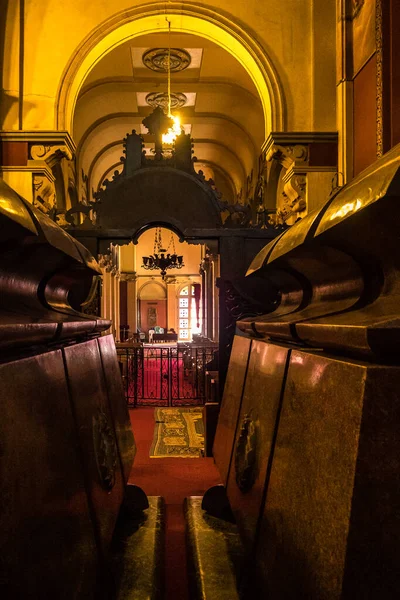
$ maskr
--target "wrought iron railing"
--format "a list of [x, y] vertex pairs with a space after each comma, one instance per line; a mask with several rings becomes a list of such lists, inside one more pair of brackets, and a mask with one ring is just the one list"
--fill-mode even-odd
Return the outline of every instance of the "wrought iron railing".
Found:
[[117, 349], [123, 377], [128, 405], [132, 407], [143, 406], [176, 406], [202, 404], [206, 401], [206, 371], [211, 368], [216, 371], [216, 346], [209, 346], [188, 344], [180, 345], [172, 347], [155, 346], [136, 346]]

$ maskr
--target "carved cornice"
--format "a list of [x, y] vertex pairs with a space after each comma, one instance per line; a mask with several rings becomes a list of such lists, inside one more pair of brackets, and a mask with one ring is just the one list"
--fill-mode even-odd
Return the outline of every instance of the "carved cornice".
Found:
[[270, 154], [272, 146], [277, 145], [275, 146], [291, 147], [299, 145], [306, 146], [312, 143], [337, 143], [338, 139], [338, 132], [271, 132], [261, 148], [261, 152], [265, 152], [266, 155]]
[[35, 145], [44, 146], [60, 146], [65, 147], [66, 156], [74, 156], [76, 151], [76, 145], [68, 131], [39, 131], [34, 130], [22, 131], [4, 130], [0, 132], [0, 140], [5, 141], [22, 141], [27, 142], [31, 146]]
[[51, 167], [62, 158], [64, 157], [68, 159], [68, 160], [72, 160], [73, 156], [70, 150], [67, 145], [55, 145], [33, 144], [30, 148], [30, 155], [33, 160], [41, 160], [47, 162]]
[[120, 275], [120, 280], [126, 282], [136, 282], [138, 278], [138, 276], [136, 272], [121, 272]]
[[0, 172], [25, 172], [33, 174], [45, 175], [49, 180], [54, 181], [54, 176], [50, 168], [45, 163], [38, 165], [33, 161], [28, 161], [28, 165], [20, 166], [0, 166]]
[[274, 144], [269, 147], [269, 151], [266, 154], [266, 161], [268, 162], [274, 159], [281, 163], [284, 168], [289, 169], [293, 164], [304, 163], [308, 163], [309, 155], [308, 146], [299, 144], [286, 146]]

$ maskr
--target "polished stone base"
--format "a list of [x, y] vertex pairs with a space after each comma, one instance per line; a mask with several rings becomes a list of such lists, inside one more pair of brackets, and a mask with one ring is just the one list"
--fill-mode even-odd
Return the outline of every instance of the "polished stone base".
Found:
[[163, 555], [164, 543], [164, 500], [160, 497], [148, 497], [149, 508], [135, 516], [129, 517], [125, 515], [119, 519], [114, 535], [112, 561], [116, 587], [115, 600], [160, 600], [163, 596], [163, 566], [164, 559]]
[[190, 580], [192, 593], [190, 597], [194, 600], [239, 600], [239, 595], [237, 589], [240, 575], [243, 570], [243, 562], [244, 556], [239, 534], [236, 525], [209, 515], [201, 507], [203, 497], [193, 496], [186, 499], [185, 509], [186, 513], [189, 555]]

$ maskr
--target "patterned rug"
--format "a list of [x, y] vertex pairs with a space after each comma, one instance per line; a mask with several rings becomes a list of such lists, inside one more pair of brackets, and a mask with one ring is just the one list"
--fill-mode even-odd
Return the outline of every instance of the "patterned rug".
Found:
[[156, 423], [153, 441], [150, 451], [150, 458], [180, 457], [185, 458], [197, 458], [203, 456], [204, 448], [204, 430], [202, 416], [203, 408], [157, 408], [154, 413]]

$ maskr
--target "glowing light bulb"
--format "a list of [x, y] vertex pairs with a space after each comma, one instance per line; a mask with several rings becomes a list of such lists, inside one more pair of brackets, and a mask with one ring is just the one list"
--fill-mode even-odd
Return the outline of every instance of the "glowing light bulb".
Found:
[[180, 135], [181, 131], [181, 127], [180, 120], [178, 116], [168, 115], [173, 121], [173, 126], [169, 129], [167, 133], [162, 135], [162, 142], [165, 144], [172, 144], [178, 135]]

